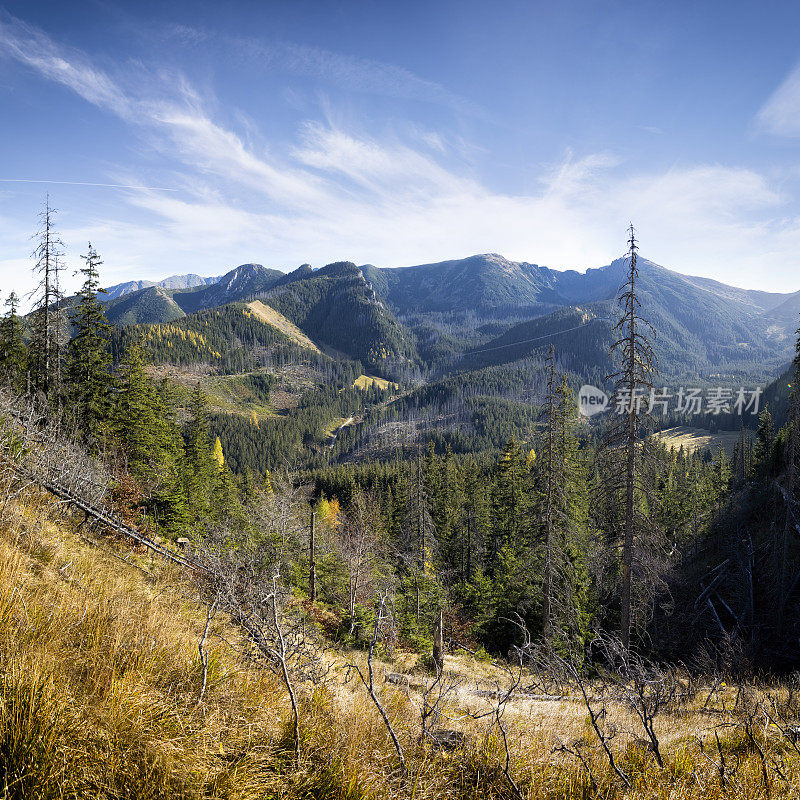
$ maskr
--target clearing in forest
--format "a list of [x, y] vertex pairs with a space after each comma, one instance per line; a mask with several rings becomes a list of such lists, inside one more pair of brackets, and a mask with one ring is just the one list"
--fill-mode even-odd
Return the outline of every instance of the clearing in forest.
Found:
[[[696, 428], [685, 426], [677, 426], [652, 435], [668, 448], [673, 447], [678, 451], [682, 445], [685, 452], [690, 453], [698, 449], [710, 448], [713, 452], [724, 448], [730, 455], [740, 436], [739, 431], [719, 431], [712, 434], [708, 429]], [[745, 431], [745, 436], [750, 437], [750, 433]]]
[[304, 332], [288, 319], [276, 310], [260, 301], [256, 300], [247, 304], [247, 306], [250, 310], [259, 320], [276, 328], [291, 339], [300, 346], [305, 347], [319, 353], [321, 352], [319, 348]]
[[376, 385], [380, 390], [385, 390], [391, 387], [395, 389], [399, 388], [398, 384], [389, 382], [388, 380], [378, 377], [361, 374], [354, 382], [353, 387], [366, 391]]

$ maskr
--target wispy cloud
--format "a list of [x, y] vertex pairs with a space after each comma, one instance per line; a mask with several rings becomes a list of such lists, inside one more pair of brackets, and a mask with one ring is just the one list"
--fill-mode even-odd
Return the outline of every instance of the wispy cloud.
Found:
[[[800, 246], [800, 221], [786, 214], [789, 199], [755, 170], [711, 164], [689, 165], [655, 173], [633, 173], [614, 153], [567, 154], [542, 171], [540, 182], [523, 195], [493, 191], [463, 164], [446, 137], [412, 131], [372, 136], [349, 129], [332, 115], [303, 124], [292, 142], [266, 142], [250, 121], [244, 134], [223, 123], [186, 78], [173, 75], [168, 82], [135, 66], [132, 73], [103, 71], [83, 53], [63, 48], [39, 31], [14, 21], [0, 23], [0, 48], [10, 57], [129, 123], [131, 129], [175, 159], [171, 185], [184, 187], [179, 194], [136, 189], [125, 195], [129, 215], [105, 213], [63, 230], [65, 238], [101, 243], [110, 281], [130, 277], [156, 277], [181, 270], [217, 274], [238, 263], [256, 260], [273, 266], [290, 267], [306, 261], [319, 265], [342, 258], [394, 267], [498, 250], [510, 257], [560, 267], [584, 268], [606, 263], [624, 248], [624, 229], [631, 218], [640, 230], [645, 254], [673, 268], [751, 286], [759, 283], [765, 253], [793, 264]], [[147, 186], [129, 169], [108, 177], [119, 184]], [[798, 288], [788, 276], [784, 288]]]
[[223, 35], [184, 25], [160, 27], [158, 34], [187, 46], [206, 47], [219, 45], [239, 59], [246, 59], [252, 68], [270, 72], [308, 77], [352, 91], [399, 99], [420, 101], [447, 107], [459, 113], [477, 116], [486, 116], [485, 109], [436, 82], [425, 79], [402, 67], [389, 63], [297, 43], [276, 41], [268, 42], [248, 37]]
[[91, 65], [85, 55], [79, 51], [61, 47], [54, 47], [53, 40], [43, 32], [15, 18], [7, 16], [0, 19], [0, 45], [6, 55], [38, 71], [45, 77], [67, 87], [94, 105], [109, 108], [121, 116], [127, 117], [132, 112], [128, 100], [108, 76]]
[[756, 118], [756, 123], [759, 129], [772, 134], [791, 137], [800, 136], [800, 63], [791, 71], [758, 112]]

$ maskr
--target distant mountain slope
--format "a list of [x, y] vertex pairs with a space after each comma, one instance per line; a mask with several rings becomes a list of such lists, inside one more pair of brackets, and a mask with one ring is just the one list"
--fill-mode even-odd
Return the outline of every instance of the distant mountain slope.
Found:
[[[716, 371], [735, 372], [753, 369], [774, 370], [789, 354], [800, 303], [800, 296], [737, 289], [711, 280], [682, 275], [640, 257], [639, 262], [639, 286], [642, 311], [659, 333], [657, 346], [665, 373], [676, 374], [684, 371], [699, 377]], [[492, 253], [460, 260], [400, 269], [362, 268], [375, 289], [401, 316], [414, 315], [418, 321], [420, 310], [462, 316], [465, 310], [474, 310], [484, 319], [498, 320], [526, 315], [539, 318], [559, 308], [612, 302], [625, 278], [626, 260], [621, 258], [602, 268], [562, 272], [525, 263], [511, 262]], [[610, 304], [604, 315], [614, 317], [615, 311]]]
[[549, 304], [564, 304], [553, 290], [553, 271], [531, 264], [510, 261], [497, 254], [485, 254], [462, 259], [395, 269], [382, 269], [369, 265], [362, 268], [365, 277], [378, 294], [403, 313], [410, 311], [448, 311], [466, 308], [478, 310], [521, 308], [542, 308]]
[[132, 325], [148, 323], [165, 323], [185, 316], [184, 312], [172, 298], [167, 290], [161, 287], [153, 286], [129, 294], [125, 294], [112, 300], [106, 302], [106, 314], [110, 322], [120, 325]]
[[[702, 378], [713, 372], [729, 374], [760, 367], [770, 372], [786, 359], [788, 343], [782, 330], [770, 330], [774, 322], [769, 314], [757, 306], [754, 297], [743, 290], [724, 287], [724, 291], [712, 284], [675, 273], [645, 259], [639, 259], [639, 289], [642, 314], [657, 330], [656, 347], [663, 373], [670, 375], [685, 374]], [[582, 302], [612, 299], [625, 276], [626, 260], [618, 259], [606, 268], [588, 271], [581, 282], [574, 280], [569, 292], [565, 291], [565, 281], [561, 282], [562, 291]], [[609, 309], [610, 316], [616, 320], [616, 308], [612, 305]]]
[[273, 286], [277, 281], [284, 277], [284, 273], [279, 270], [265, 268], [259, 264], [243, 264], [225, 274], [215, 284], [176, 292], [173, 296], [176, 302], [187, 313], [203, 309], [211, 308], [233, 302], [249, 299]]
[[[165, 363], [182, 366], [209, 365], [223, 372], [239, 372], [257, 369], [265, 360], [265, 356], [279, 350], [287, 354], [309, 356], [307, 345], [298, 346], [296, 340], [271, 321], [266, 321], [249, 305], [242, 303], [232, 303], [213, 309], [206, 309], [183, 316], [170, 322], [121, 326], [114, 329], [112, 343], [117, 359], [132, 342], [142, 342], [154, 364]], [[310, 356], [317, 357], [318, 351], [314, 350]], [[324, 360], [324, 356], [318, 354], [319, 359]]]
[[[490, 325], [512, 338], [539, 327], [529, 321], [554, 315], [544, 326], [558, 319], [558, 310], [588, 309], [599, 317], [617, 318], [613, 302], [625, 277], [625, 258], [598, 269], [559, 271], [525, 262], [514, 262], [494, 253], [404, 268], [358, 267], [349, 262], [336, 262], [316, 271], [306, 264], [288, 274], [256, 264], [242, 264], [211, 284], [178, 289], [151, 286], [108, 300], [110, 318], [122, 324], [168, 321], [189, 313], [237, 302], [257, 299], [276, 310], [315, 342], [329, 346], [391, 377], [400, 365], [418, 363], [422, 351], [426, 363], [440, 369], [480, 343], [486, 344]], [[656, 346], [664, 374], [708, 378], [746, 373], [751, 377], [772, 375], [791, 355], [800, 309], [800, 293], [785, 294], [739, 289], [705, 278], [682, 275], [640, 257], [638, 282], [643, 314], [658, 331]]]
[[216, 308], [232, 303], [257, 300], [263, 319], [273, 308], [276, 320], [283, 319], [286, 325], [275, 324], [275, 320], [262, 319], [285, 333], [287, 326], [295, 327], [295, 337], [306, 337], [312, 348], [315, 342], [324, 343], [386, 376], [392, 377], [405, 365], [416, 363], [417, 353], [410, 336], [368, 285], [360, 269], [350, 262], [338, 262], [315, 271], [306, 265], [288, 274], [256, 264], [244, 264], [227, 273], [215, 284], [184, 290], [169, 290], [158, 287], [146, 288], [106, 302], [107, 312], [111, 321], [124, 325], [173, 321], [185, 315]]
[[319, 348], [311, 339], [289, 320], [273, 308], [257, 300], [247, 304], [247, 308], [261, 321], [274, 327], [297, 344], [301, 346], [315, 351], [320, 352]]
[[546, 357], [551, 341], [557, 354], [560, 368], [585, 376], [597, 369], [604, 374], [609, 371], [608, 352], [613, 341], [612, 325], [606, 317], [606, 308], [601, 309], [571, 307], [558, 310], [544, 317], [516, 325], [502, 335], [482, 346], [466, 353], [460, 365], [472, 369], [511, 363], [530, 356]]
[[[111, 321], [121, 324], [168, 322], [185, 314], [250, 298], [274, 284], [284, 273], [254, 264], [246, 264], [235, 268], [220, 278], [206, 279], [195, 276], [174, 276], [161, 282], [166, 285], [154, 285], [130, 291], [124, 288], [147, 283], [143, 281], [121, 284], [103, 298]], [[202, 283], [191, 283], [197, 277]]]
[[218, 281], [220, 277], [204, 277], [194, 274], [174, 275], [159, 281], [140, 280], [136, 281], [129, 281], [106, 288], [106, 299], [111, 300], [147, 288], [156, 286], [168, 289], [183, 289], [212, 284]]
[[385, 375], [394, 375], [402, 365], [416, 361], [416, 348], [407, 333], [368, 285], [360, 269], [350, 262], [336, 262], [316, 271], [304, 267], [288, 275], [259, 296], [262, 301], [281, 313], [316, 341], [325, 343]]
[[763, 315], [766, 321], [775, 327], [775, 333], [779, 332], [794, 342], [794, 334], [800, 326], [800, 291], [792, 294], [781, 296], [781, 302], [765, 311]]

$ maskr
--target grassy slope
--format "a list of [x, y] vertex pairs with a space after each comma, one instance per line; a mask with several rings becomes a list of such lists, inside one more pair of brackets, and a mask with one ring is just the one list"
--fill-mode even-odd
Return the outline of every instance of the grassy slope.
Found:
[[294, 343], [312, 350], [316, 352], [321, 352], [315, 343], [301, 330], [289, 320], [277, 311], [271, 307], [266, 305], [260, 301], [254, 301], [247, 304], [247, 306], [259, 320], [276, 328], [291, 339]]
[[[344, 655], [333, 656], [327, 687], [304, 691], [303, 760], [299, 770], [291, 765], [284, 693], [271, 675], [248, 667], [218, 638], [211, 639], [209, 688], [203, 705], [197, 706], [200, 673], [197, 646], [205, 621], [193, 593], [176, 570], [139, 554], [124, 564], [127, 548], [115, 550], [107, 539], [98, 547], [83, 542], [67, 521], [54, 522], [40, 503], [13, 511], [0, 526], [0, 794], [5, 798], [79, 797], [84, 798], [411, 798], [513, 797], [499, 767], [504, 758], [497, 733], [484, 721], [445, 719], [444, 725], [462, 729], [468, 737], [465, 749], [446, 754], [419, 745], [416, 704], [424, 677], [413, 678], [410, 692], [382, 683], [383, 668], [378, 669], [378, 686], [406, 753], [411, 774], [403, 780], [394, 768], [395, 757], [377, 713], [355, 681], [344, 682]], [[700, 755], [694, 737], [723, 718], [700, 713], [704, 694], [690, 708], [665, 716], [658, 724], [667, 765], [661, 770], [625, 733], [636, 721], [613, 705], [608, 709], [621, 729], [612, 744], [622, 767], [634, 778], [631, 792], [616, 790], [600, 756], [587, 748], [601, 797], [692, 798], [723, 796], [714, 768]], [[522, 700], [509, 707], [505, 715], [514, 773], [528, 798], [592, 797], [587, 779], [570, 757], [551, 753], [556, 742], [592, 741], [584, 707], [575, 701], [549, 702]], [[725, 753], [739, 764], [735, 785], [727, 797], [765, 798], [757, 754], [734, 734], [720, 736]], [[499, 675], [489, 666], [449, 655], [446, 668], [487, 682]], [[480, 708], [464, 682], [446, 716], [459, 717], [458, 708]], [[784, 747], [782, 769], [793, 780], [800, 778], [799, 759]], [[237, 634], [218, 617], [212, 629], [234, 643]], [[775, 755], [774, 739], [768, 731], [755, 734], [768, 753]], [[401, 654], [390, 670], [408, 670], [412, 659]], [[770, 796], [788, 796], [783, 786], [775, 782]], [[736, 694], [732, 686], [724, 699], [729, 708]]]
[[353, 387], [368, 391], [373, 385], [384, 391], [390, 387], [390, 386], [396, 389], [400, 387], [398, 384], [389, 382], [388, 380], [382, 378], [361, 374], [354, 382]]
[[715, 452], [723, 448], [731, 455], [735, 445], [739, 440], [741, 434], [737, 431], [721, 431], [712, 435], [707, 429], [680, 426], [662, 431], [653, 436], [668, 448], [674, 447], [678, 451], [682, 446], [685, 452], [690, 453], [698, 449], [709, 448]]

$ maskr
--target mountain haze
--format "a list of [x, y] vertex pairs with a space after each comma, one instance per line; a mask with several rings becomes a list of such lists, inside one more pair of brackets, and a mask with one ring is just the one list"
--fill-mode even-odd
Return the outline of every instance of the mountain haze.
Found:
[[194, 274], [175, 275], [156, 282], [147, 280], [129, 281], [109, 287], [105, 290], [107, 299], [111, 300], [146, 288], [155, 286], [167, 289], [184, 289], [216, 283], [220, 277], [204, 277]]

